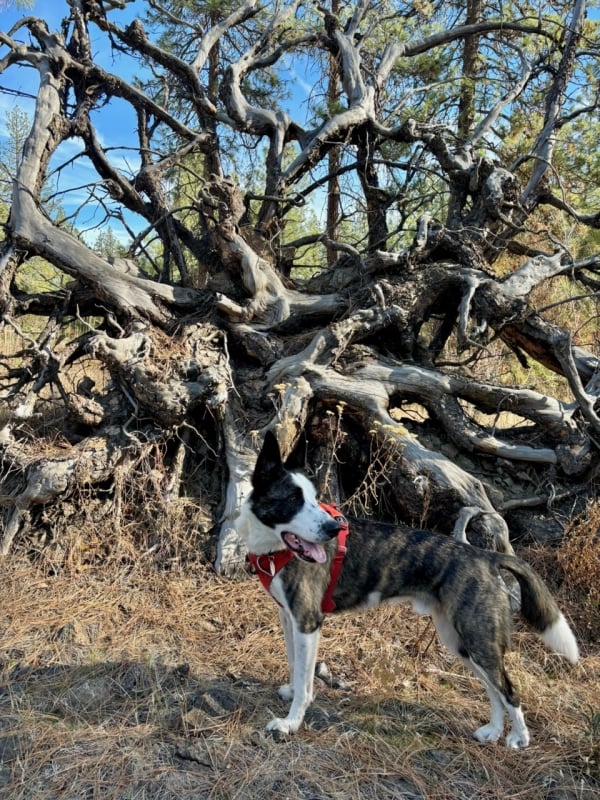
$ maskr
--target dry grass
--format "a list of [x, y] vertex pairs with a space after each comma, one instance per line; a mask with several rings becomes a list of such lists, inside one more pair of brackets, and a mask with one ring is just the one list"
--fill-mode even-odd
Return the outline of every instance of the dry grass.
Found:
[[568, 585], [577, 590], [597, 623], [596, 635], [600, 637], [600, 502], [596, 500], [591, 500], [584, 513], [572, 522], [565, 532], [565, 537], [558, 554], [558, 559], [566, 578]]
[[101, 800], [152, 800], [214, 798], [289, 799], [486, 798], [593, 798], [600, 789], [600, 647], [584, 641], [582, 662], [574, 668], [547, 653], [533, 636], [518, 631], [510, 666], [521, 687], [534, 744], [524, 753], [509, 753], [502, 745], [482, 746], [470, 739], [470, 732], [485, 719], [487, 704], [478, 684], [436, 644], [429, 624], [404, 608], [381, 608], [372, 613], [330, 617], [325, 623], [321, 653], [333, 675], [351, 686], [352, 692], [321, 685], [305, 726], [296, 736], [279, 742], [262, 731], [271, 714], [284, 711], [275, 689], [285, 678], [283, 647], [276, 610], [255, 581], [228, 582], [201, 566], [173, 572], [149, 565], [63, 570], [52, 576], [17, 555], [0, 564], [0, 797], [13, 800]]

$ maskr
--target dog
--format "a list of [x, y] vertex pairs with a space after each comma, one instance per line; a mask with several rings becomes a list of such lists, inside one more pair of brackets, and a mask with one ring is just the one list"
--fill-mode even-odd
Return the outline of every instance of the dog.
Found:
[[280, 608], [291, 681], [278, 689], [281, 697], [291, 704], [286, 717], [271, 719], [266, 729], [288, 734], [298, 731], [313, 697], [313, 679], [321, 627], [326, 610], [338, 612], [390, 602], [410, 602], [416, 613], [431, 616], [441, 642], [469, 668], [484, 686], [491, 705], [491, 720], [473, 733], [479, 742], [497, 742], [503, 733], [506, 714], [511, 724], [505, 742], [510, 749], [526, 748], [530, 740], [518, 693], [505, 671], [504, 656], [511, 643], [512, 615], [509, 595], [500, 570], [511, 572], [520, 586], [522, 615], [550, 648], [575, 663], [580, 655], [575, 637], [546, 585], [531, 567], [513, 555], [483, 550], [436, 532], [348, 517], [349, 532], [344, 546], [339, 544], [347, 522], [339, 512], [318, 502], [315, 487], [305, 475], [284, 465], [275, 434], [267, 432], [252, 475], [252, 491], [242, 506], [237, 526], [256, 572]]

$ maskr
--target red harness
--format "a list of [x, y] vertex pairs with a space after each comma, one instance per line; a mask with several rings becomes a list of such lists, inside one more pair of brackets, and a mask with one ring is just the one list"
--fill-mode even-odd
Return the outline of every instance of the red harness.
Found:
[[[333, 594], [341, 571], [346, 550], [346, 539], [349, 532], [348, 523], [335, 505], [320, 503], [321, 508], [331, 515], [339, 523], [341, 527], [337, 537], [338, 546], [330, 568], [330, 581], [323, 597], [321, 606], [323, 613], [330, 613], [335, 610], [336, 606], [333, 600]], [[250, 563], [266, 591], [271, 594], [270, 587], [273, 579], [294, 557], [294, 553], [287, 548], [276, 552], [259, 555], [248, 553]]]

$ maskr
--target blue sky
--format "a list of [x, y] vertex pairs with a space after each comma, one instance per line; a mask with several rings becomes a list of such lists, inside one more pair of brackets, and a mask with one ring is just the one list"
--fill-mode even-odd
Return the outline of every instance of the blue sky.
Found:
[[[93, 115], [99, 138], [104, 148], [119, 148], [109, 152], [113, 164], [116, 160], [127, 175], [137, 169], [137, 155], [127, 148], [127, 144], [136, 145], [136, 120], [128, 104], [114, 99], [109, 108], [103, 108]], [[38, 74], [35, 69], [16, 65], [0, 75], [0, 142], [6, 135], [6, 113], [16, 105], [32, 116], [38, 84]], [[77, 223], [80, 228], [88, 226], [92, 229], [87, 238], [96, 236], [92, 226], [100, 221], [99, 204], [95, 201], [89, 202], [89, 192], [83, 187], [98, 177], [87, 160], [81, 157], [60, 172], [59, 187], [62, 191], [74, 186], [82, 188], [72, 194], [61, 196], [67, 214], [85, 202], [85, 207]], [[0, 0], [0, 29], [7, 33], [22, 16], [32, 15], [46, 19], [50, 30], [59, 30], [61, 21], [68, 11], [66, 0], [38, 0], [28, 9], [19, 9], [12, 4], [6, 7], [10, 0]], [[288, 85], [292, 94], [287, 104], [302, 125], [307, 109], [306, 100], [313, 88], [304, 78], [305, 65], [291, 59], [288, 63]], [[117, 73], [127, 79], [140, 70], [138, 63], [123, 56], [116, 61], [104, 34], [99, 34], [92, 42], [94, 59], [108, 71]], [[144, 0], [131, 0], [124, 11], [117, 10], [108, 13], [123, 26], [136, 16], [142, 17], [147, 4]], [[81, 149], [81, 143], [71, 139], [63, 144], [52, 163], [53, 168], [75, 157]], [[128, 216], [136, 230], [145, 224]], [[27, 32], [21, 29], [16, 35], [17, 39], [26, 40]], [[597, 19], [599, 12], [595, 8], [589, 12], [589, 17]], [[6, 48], [0, 46], [0, 58], [6, 53]], [[16, 97], [14, 92], [22, 92], [24, 96]], [[114, 230], [115, 234], [121, 238], [121, 232]]]
[[[25, 16], [35, 16], [45, 20], [50, 30], [60, 30], [60, 23], [69, 11], [68, 5], [62, 0], [38, 0], [29, 8], [18, 8], [12, 4], [7, 8], [3, 7], [11, 0], [0, 0], [0, 28], [7, 33], [17, 21]], [[37, 75], [36, 70], [16, 67], [0, 75], [0, 87], [22, 91], [36, 96], [37, 91]], [[106, 35], [97, 35], [96, 41], [92, 43], [95, 56], [103, 67], [109, 71], [116, 67], [111, 51], [107, 49]], [[124, 11], [117, 11], [119, 23], [126, 24], [131, 19], [141, 14], [145, 5], [141, 0], [137, 0], [129, 3]], [[15, 104], [15, 99], [0, 92], [0, 108], [3, 110]], [[15, 34], [16, 40], [27, 41], [27, 33], [23, 29]], [[26, 110], [33, 108], [33, 100], [29, 101], [29, 108], [24, 107], [28, 101], [20, 98], [17, 103]], [[4, 47], [0, 52], [6, 52]]]
[[[111, 161], [121, 165], [126, 175], [135, 170], [139, 162], [136, 154], [127, 149], [127, 144], [137, 145], [135, 116], [127, 103], [115, 99], [92, 116], [101, 144], [106, 148], [119, 148], [110, 152]], [[80, 229], [90, 227], [91, 231], [87, 237], [93, 240], [96, 234], [92, 227], [102, 219], [97, 203], [89, 201], [89, 192], [84, 186], [98, 177], [86, 158], [79, 158], [59, 173], [59, 189], [65, 191], [69, 187], [81, 187], [80, 190], [60, 196], [66, 213], [71, 213], [84, 203], [85, 209], [78, 217], [77, 224]], [[39, 80], [37, 70], [24, 66], [15, 66], [0, 75], [0, 141], [6, 138], [6, 113], [17, 105], [30, 116], [33, 115]], [[0, 0], [0, 29], [7, 33], [23, 16], [36, 16], [46, 20], [50, 30], [60, 30], [61, 21], [69, 10], [64, 0], [38, 0], [29, 8], [4, 7], [9, 0]], [[105, 34], [99, 34], [91, 41], [95, 61], [109, 72], [115, 72], [127, 80], [140, 71], [139, 64], [131, 59], [113, 54]], [[288, 72], [288, 82], [292, 95], [288, 101], [302, 119], [307, 110], [304, 101], [312, 88], [299, 73], [298, 65], [290, 61]], [[131, 0], [124, 11], [117, 10], [108, 13], [123, 27], [134, 17], [143, 17], [147, 4], [142, 0]], [[70, 140], [62, 144], [52, 161], [53, 168], [74, 158], [81, 149], [81, 142]], [[24, 28], [13, 35], [17, 40], [28, 41], [28, 32]], [[127, 216], [136, 231], [146, 223]], [[0, 57], [6, 53], [6, 48], [0, 46]], [[113, 231], [120, 238], [124, 238], [118, 230]], [[95, 28], [90, 26], [93, 37]], [[17, 91], [23, 96], [15, 96]]]
[[[127, 149], [127, 144], [137, 145], [136, 128], [137, 121], [129, 104], [116, 99], [91, 116], [96, 127], [99, 139], [104, 148], [119, 148], [110, 152], [110, 160], [129, 174], [136, 169], [139, 162], [136, 153]], [[103, 218], [98, 202], [90, 200], [86, 184], [98, 178], [87, 158], [78, 158], [59, 172], [59, 189], [65, 192], [60, 199], [68, 215], [83, 205], [76, 224], [80, 230], [91, 229], [86, 238], [92, 242], [97, 234], [94, 227]], [[37, 70], [24, 66], [15, 66], [0, 75], [0, 141], [6, 138], [6, 113], [16, 105], [29, 115], [33, 115], [39, 80]], [[62, 19], [68, 13], [68, 7], [64, 0], [38, 0], [29, 8], [4, 7], [9, 0], [0, 0], [0, 29], [7, 32], [24, 16], [36, 16], [46, 20], [49, 29], [59, 31]], [[140, 71], [139, 63], [111, 51], [107, 37], [99, 33], [91, 42], [95, 61], [109, 72], [115, 72], [127, 80]], [[291, 93], [288, 103], [302, 119], [308, 110], [304, 102], [313, 88], [301, 75], [302, 69], [292, 60], [288, 65], [288, 83]], [[147, 4], [142, 0], [131, 0], [124, 11], [117, 10], [108, 13], [123, 27], [134, 17], [143, 17]], [[70, 161], [81, 151], [81, 142], [70, 140], [61, 145], [52, 161], [51, 167]], [[145, 222], [128, 215], [128, 221], [136, 231], [145, 226]], [[28, 41], [28, 32], [24, 28], [13, 35], [17, 40]], [[118, 238], [123, 239], [125, 235], [110, 224]], [[68, 187], [82, 187], [77, 190], [66, 193]], [[0, 46], [0, 58], [7, 49]], [[91, 35], [96, 29], [91, 26]], [[24, 93], [16, 97], [15, 92]]]
[[[80, 229], [90, 228], [86, 238], [93, 241], [97, 233], [95, 226], [102, 220], [102, 213], [97, 203], [89, 200], [89, 191], [83, 187], [98, 177], [87, 158], [78, 158], [56, 174], [59, 191], [64, 192], [59, 198], [67, 214], [84, 205], [76, 223]], [[105, 148], [120, 148], [111, 152], [111, 160], [118, 163], [129, 174], [138, 164], [137, 156], [127, 149], [127, 142], [135, 143], [136, 120], [128, 104], [116, 100], [111, 103], [113, 113], [107, 113], [107, 109], [95, 115], [94, 121], [98, 126], [99, 139]], [[0, 140], [6, 138], [6, 114], [17, 105], [31, 117], [33, 115], [39, 80], [37, 70], [24, 66], [14, 66], [0, 74]], [[0, 29], [7, 33], [23, 16], [33, 15], [45, 19], [50, 30], [60, 30], [60, 23], [69, 7], [61, 0], [37, 0], [31, 8], [4, 7], [0, 1]], [[113, 54], [108, 47], [105, 35], [98, 35], [92, 46], [95, 59], [109, 72], [113, 71], [126, 78], [138, 69], [136, 64], [123, 58], [116, 62]], [[69, 140], [61, 145], [51, 163], [54, 169], [75, 157], [82, 149], [81, 141]], [[129, 4], [125, 12], [117, 12], [120, 24], [125, 24], [143, 11], [144, 3], [137, 0]], [[13, 35], [18, 40], [28, 42], [28, 32], [24, 28]], [[136, 229], [146, 224], [129, 217], [128, 221]], [[126, 237], [120, 230], [113, 230], [120, 239]], [[0, 47], [0, 57], [6, 53], [6, 48]], [[67, 192], [72, 187], [82, 187], [78, 190]], [[19, 97], [14, 92], [23, 93]]]

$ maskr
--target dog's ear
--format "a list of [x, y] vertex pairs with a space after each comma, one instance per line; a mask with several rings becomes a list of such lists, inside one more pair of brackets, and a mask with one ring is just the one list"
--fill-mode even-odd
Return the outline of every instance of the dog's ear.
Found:
[[253, 488], [259, 490], [269, 485], [271, 485], [284, 469], [281, 457], [280, 449], [276, 437], [271, 431], [267, 431], [255, 467], [252, 480]]

